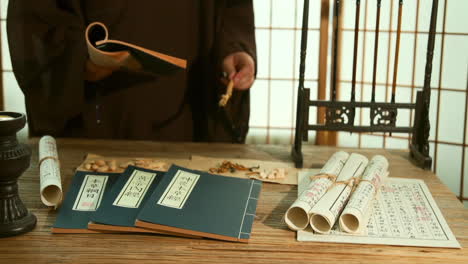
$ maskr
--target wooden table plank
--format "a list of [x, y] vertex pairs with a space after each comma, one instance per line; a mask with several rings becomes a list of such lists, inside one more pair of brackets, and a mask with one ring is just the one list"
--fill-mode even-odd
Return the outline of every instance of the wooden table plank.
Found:
[[[259, 202], [256, 219], [250, 244], [226, 242], [206, 239], [194, 239], [138, 234], [66, 234], [52, 235], [49, 230], [55, 220], [56, 212], [47, 208], [40, 202], [39, 191], [39, 177], [37, 165], [37, 139], [33, 139], [29, 142], [33, 150], [33, 155], [30, 169], [20, 178], [20, 195], [27, 206], [38, 218], [38, 224], [34, 231], [20, 236], [0, 239], [0, 263], [135, 263], [234, 263], [352, 263], [468, 263], [468, 249], [455, 249], [343, 244], [307, 242], [296, 242], [294, 232], [290, 231], [282, 221], [282, 217], [289, 206], [296, 198], [297, 186], [264, 184]], [[290, 146], [209, 144], [191, 143], [162, 143], [139, 141], [119, 141], [72, 139], [57, 139], [64, 189], [66, 190], [70, 182], [75, 167], [79, 165], [86, 153], [94, 153], [106, 156], [117, 156], [189, 158], [191, 154], [216, 157], [226, 157], [284, 161], [289, 160]], [[383, 154], [390, 160], [390, 177], [406, 177], [424, 179], [453, 232], [463, 247], [468, 247], [468, 212], [449, 189], [432, 173], [413, 166], [408, 159], [408, 151], [360, 150], [348, 149], [370, 157], [376, 154]], [[305, 145], [304, 148], [305, 166], [322, 165], [337, 148]]]

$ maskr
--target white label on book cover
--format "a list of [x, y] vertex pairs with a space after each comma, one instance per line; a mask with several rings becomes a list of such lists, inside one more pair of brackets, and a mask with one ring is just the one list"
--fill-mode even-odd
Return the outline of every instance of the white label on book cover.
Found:
[[73, 207], [73, 210], [80, 211], [95, 211], [99, 206], [102, 199], [103, 195], [108, 179], [108, 175], [86, 175], [81, 186]]
[[188, 199], [198, 180], [200, 175], [184, 171], [179, 170], [170, 183], [157, 203], [158, 204], [163, 206], [170, 207], [178, 209], [182, 209], [185, 203]]
[[135, 170], [129, 178], [126, 183], [113, 203], [114, 206], [117, 206], [129, 208], [139, 208], [140, 205], [148, 190], [156, 176], [156, 173], [152, 173], [138, 170]]

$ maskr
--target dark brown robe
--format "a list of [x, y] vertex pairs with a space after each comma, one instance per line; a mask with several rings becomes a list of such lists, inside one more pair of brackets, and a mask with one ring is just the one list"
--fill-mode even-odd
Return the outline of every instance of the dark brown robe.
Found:
[[[244, 142], [248, 128], [249, 112], [249, 92], [235, 92], [226, 110], [219, 109], [217, 102], [226, 89], [220, 82], [222, 60], [229, 54], [238, 51], [244, 51], [256, 58], [252, 0], [186, 0], [182, 1], [132, 0], [14, 0], [8, 4], [7, 31], [14, 73], [24, 94], [31, 135], [49, 134], [60, 137], [72, 136], [77, 137], [179, 141], [209, 141]], [[84, 32], [87, 25], [96, 21], [103, 22], [109, 29], [109, 38], [124, 41], [173, 56], [188, 59], [188, 69], [164, 76], [152, 76], [119, 70], [107, 78], [97, 82], [84, 81], [84, 72], [87, 55]]]

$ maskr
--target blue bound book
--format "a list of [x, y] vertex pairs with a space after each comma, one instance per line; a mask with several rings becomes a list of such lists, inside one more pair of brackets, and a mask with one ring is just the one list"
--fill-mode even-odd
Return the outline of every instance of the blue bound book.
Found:
[[89, 224], [87, 229], [101, 231], [128, 232], [147, 233], [154, 233], [172, 235], [187, 236], [170, 232], [151, 230], [139, 227], [135, 227], [135, 221], [138, 213], [150, 197], [153, 192], [164, 176], [164, 172], [146, 169], [133, 166], [128, 166], [110, 190], [105, 193], [100, 206], [98, 210], [91, 215]]
[[260, 181], [215, 175], [209, 173], [192, 170], [173, 165], [168, 171], [138, 214], [135, 226], [156, 230], [172, 232], [223, 240], [241, 242], [246, 242], [250, 239], [252, 227], [255, 217], [257, 204], [262, 185]]
[[90, 217], [99, 207], [105, 193], [112, 188], [112, 186], [120, 175], [119, 173], [104, 173], [77, 171], [74, 176], [63, 203], [60, 208], [55, 223], [52, 228], [52, 233], [95, 233], [99, 231], [88, 230], [88, 224]]

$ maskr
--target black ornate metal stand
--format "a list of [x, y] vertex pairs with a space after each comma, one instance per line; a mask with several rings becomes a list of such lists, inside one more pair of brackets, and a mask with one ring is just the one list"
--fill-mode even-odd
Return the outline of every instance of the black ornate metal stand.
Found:
[[27, 209], [19, 197], [17, 180], [22, 173], [29, 167], [31, 152], [27, 145], [18, 143], [16, 133], [25, 126], [26, 119], [23, 114], [11, 112], [0, 112], [0, 237], [12, 236], [27, 232], [33, 229], [36, 224], [36, 218], [33, 214], [29, 213]]
[[[334, 13], [335, 18], [333, 40], [333, 60], [331, 96], [331, 101], [309, 99], [310, 90], [304, 87], [305, 62], [306, 56], [309, 0], [304, 1], [301, 47], [300, 65], [295, 137], [292, 155], [296, 167], [303, 167], [302, 140], [307, 141], [309, 130], [347, 131], [352, 132], [368, 132], [411, 133], [410, 155], [419, 166], [425, 169], [430, 169], [433, 161], [429, 155], [429, 145], [428, 141], [430, 125], [429, 120], [430, 88], [438, 4], [438, 0], [433, 0], [428, 42], [427, 55], [424, 86], [422, 90], [417, 92], [416, 103], [395, 103], [396, 84], [401, 28], [401, 23], [403, 0], [399, 1], [397, 38], [391, 102], [375, 102], [375, 79], [377, 67], [377, 57], [380, 17], [380, 6], [381, 0], [377, 0], [376, 33], [374, 56], [374, 77], [372, 91], [372, 99], [368, 102], [355, 102], [356, 67], [357, 63], [356, 57], [358, 43], [359, 27], [360, 1], [356, 0], [356, 21], [355, 26], [353, 76], [350, 101], [336, 101], [336, 86], [337, 78], [336, 74], [338, 37], [338, 22], [340, 15], [340, 0], [335, 0]], [[415, 119], [412, 127], [402, 127], [396, 125], [396, 120], [399, 109], [406, 109], [415, 110]], [[318, 124], [312, 125], [308, 123], [310, 107], [325, 107], [326, 119], [325, 124]], [[370, 108], [370, 124], [366, 126], [354, 125], [356, 108]]]

